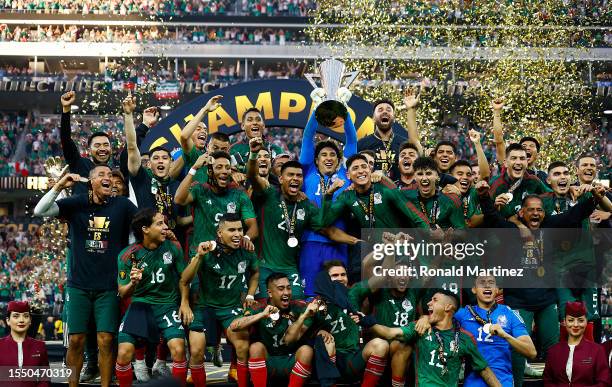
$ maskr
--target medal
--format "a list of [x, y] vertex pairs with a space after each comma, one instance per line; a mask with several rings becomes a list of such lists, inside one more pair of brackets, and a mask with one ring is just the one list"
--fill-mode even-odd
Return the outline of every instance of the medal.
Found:
[[490, 334], [490, 329], [492, 324], [490, 323], [488, 323], [484, 325], [483, 328], [484, 333], [488, 335]]
[[504, 194], [508, 199], [508, 203], [510, 203], [513, 199], [513, 194], [509, 192], [508, 192]]
[[275, 321], [279, 320], [280, 316], [279, 312], [275, 312], [270, 315], [270, 319], [273, 321]]
[[217, 245], [216, 242], [217, 241], [212, 240], [214, 241], [210, 241], [211, 250], [209, 251], [211, 251], [215, 250]]
[[545, 274], [545, 270], [543, 266], [539, 266], [537, 270], [537, 274], [539, 277], [543, 277]]
[[299, 242], [298, 243], [298, 239], [292, 236], [287, 240], [287, 245], [292, 248], [297, 247]]

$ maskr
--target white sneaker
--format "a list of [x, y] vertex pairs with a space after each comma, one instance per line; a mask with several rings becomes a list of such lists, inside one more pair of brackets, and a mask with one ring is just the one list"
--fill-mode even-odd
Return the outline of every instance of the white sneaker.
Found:
[[153, 376], [155, 376], [168, 377], [172, 375], [171, 369], [167, 366], [166, 362], [161, 362], [163, 361], [156, 360], [152, 368], [152, 372]]
[[136, 378], [139, 382], [144, 383], [150, 381], [150, 378], [148, 368], [144, 360], [137, 360], [134, 364], [134, 371]]

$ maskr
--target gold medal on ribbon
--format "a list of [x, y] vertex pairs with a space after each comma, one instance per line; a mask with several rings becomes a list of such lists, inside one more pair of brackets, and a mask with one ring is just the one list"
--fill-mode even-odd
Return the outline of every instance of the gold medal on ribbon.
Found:
[[545, 270], [543, 266], [539, 266], [537, 270], [537, 274], [539, 277], [543, 277], [545, 274]]

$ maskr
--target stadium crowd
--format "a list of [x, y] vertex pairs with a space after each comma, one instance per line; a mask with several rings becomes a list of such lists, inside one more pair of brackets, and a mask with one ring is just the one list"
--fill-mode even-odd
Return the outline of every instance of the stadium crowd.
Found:
[[[503, 100], [492, 101], [494, 147], [484, 150], [487, 136], [459, 121], [457, 130], [441, 130], [434, 149], [424, 149], [416, 122], [420, 96], [410, 88], [402, 101], [409, 111], [406, 133], [392, 132], [396, 105], [390, 100], [374, 101], [375, 132], [357, 141], [356, 130], [349, 116], [312, 114], [303, 132], [282, 132], [268, 128], [256, 107], [246, 111], [241, 119], [242, 132], [233, 140], [219, 132], [209, 134], [201, 120], [224, 102], [212, 96], [180, 134], [181, 156], [175, 159], [161, 146], [142, 155], [137, 145], [160, 117], [156, 108], [144, 108], [142, 124], [135, 124], [136, 101], [131, 95], [122, 100], [123, 124], [112, 131], [84, 132], [71, 115], [71, 105], [78, 103], [74, 92], [63, 94], [59, 133], [62, 154], [70, 173], [58, 174], [55, 185], [37, 203], [34, 216], [59, 219], [68, 225], [70, 240], [65, 308], [68, 337], [67, 364], [81, 371], [83, 381], [100, 372], [102, 386], [111, 382], [113, 335], [119, 342], [114, 372], [121, 387], [151, 378], [142, 350], [143, 343], [158, 343], [169, 350], [171, 374], [184, 383], [188, 373], [195, 386], [205, 386], [204, 349], [218, 346], [222, 334], [233, 347], [232, 369], [239, 386], [265, 386], [268, 380], [279, 378], [290, 386], [300, 386], [315, 376], [323, 386], [338, 379], [360, 381], [362, 386], [375, 386], [383, 377], [386, 385], [405, 386], [411, 362], [420, 385], [458, 385], [462, 361], [469, 363], [463, 385], [522, 385], [528, 359], [545, 359], [544, 382], [606, 386], [610, 384], [609, 350], [594, 344], [601, 341], [601, 301], [605, 301], [609, 285], [571, 287], [557, 280], [601, 271], [589, 257], [597, 257], [608, 245], [612, 194], [594, 181], [600, 166], [589, 152], [576, 157], [574, 177], [568, 165], [558, 161], [538, 170], [538, 155], [546, 144], [526, 135], [519, 143], [506, 144], [502, 119]], [[518, 262], [530, 280], [520, 288], [498, 286], [504, 275], [480, 274], [466, 283], [422, 284], [405, 274], [392, 274], [388, 282], [379, 276], [361, 277], [374, 267], [399, 269], [408, 263], [402, 255], [384, 255], [381, 262], [366, 250], [371, 243], [400, 243], [410, 236], [402, 232], [387, 232], [371, 237], [358, 234], [361, 229], [405, 228], [412, 236], [421, 232], [436, 241], [455, 242], [470, 234], [491, 229], [505, 236], [502, 263]], [[598, 237], [556, 250], [544, 231], [557, 228], [602, 230]], [[316, 136], [317, 118], [323, 126], [343, 125], [347, 141], [343, 144]], [[35, 236], [15, 233], [1, 237], [12, 253], [2, 260], [11, 264], [19, 238], [29, 249]], [[48, 301], [56, 297], [44, 279], [36, 279], [34, 289]], [[9, 322], [27, 312], [27, 305], [9, 304]], [[531, 288], [533, 281], [552, 281], [557, 287]], [[463, 153], [456, 145], [463, 143], [472, 150]], [[574, 352], [574, 363], [568, 361], [568, 346]], [[169, 355], [158, 355], [154, 368]], [[85, 135], [87, 139], [85, 150], [78, 145]], [[486, 152], [495, 154], [494, 162], [487, 159]]]
[[117, 43], [165, 43], [216, 44], [284, 45], [288, 42], [299, 42], [305, 40], [305, 35], [299, 30], [276, 28], [256, 28], [252, 29], [234, 27], [202, 28], [197, 26], [189, 28], [160, 27], [154, 26], [141, 29], [125, 27], [95, 27], [89, 28], [77, 25], [63, 26], [58, 25], [36, 26], [16, 26], [12, 27], [3, 23], [0, 27], [0, 41], [31, 42], [66, 42]]

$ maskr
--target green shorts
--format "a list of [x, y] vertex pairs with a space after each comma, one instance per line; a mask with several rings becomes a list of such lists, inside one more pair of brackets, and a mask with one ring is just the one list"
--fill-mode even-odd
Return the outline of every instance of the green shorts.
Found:
[[79, 334], [89, 332], [89, 325], [92, 314], [95, 321], [97, 332], [101, 332], [116, 333], [119, 321], [119, 299], [116, 291], [107, 291], [85, 290], [72, 287], [67, 287], [66, 292], [66, 317], [70, 334]]
[[268, 374], [268, 378], [273, 379], [288, 379], [294, 366], [296, 362], [295, 354], [290, 354], [288, 355], [269, 355], [266, 360], [266, 365]]
[[364, 361], [362, 354], [362, 348], [353, 352], [337, 352], [336, 357], [336, 364], [337, 368], [340, 373], [343, 380], [354, 382], [362, 379], [366, 366], [366, 361]]
[[209, 332], [216, 331], [216, 327], [217, 323], [220, 323], [224, 330], [228, 329], [232, 322], [243, 315], [243, 307], [237, 304], [234, 308], [216, 308], [208, 306], [203, 306], [195, 307], [193, 311], [194, 315], [194, 319], [188, 328], [192, 331]]
[[259, 290], [256, 298], [261, 299], [267, 299], [268, 297], [266, 282], [267, 277], [271, 274], [275, 272], [279, 272], [285, 274], [288, 278], [292, 288], [292, 294], [291, 299], [296, 300], [301, 300], [305, 298], [304, 294], [305, 282], [301, 277], [297, 269], [295, 270], [281, 270], [271, 269], [260, 265], [259, 272], [260, 273], [259, 280]]
[[[173, 304], [163, 304], [157, 305], [151, 304], [151, 308], [153, 312], [155, 321], [160, 334], [162, 335], [166, 342], [176, 338], [185, 339], [185, 332], [178, 314], [178, 307]], [[119, 328], [118, 342], [123, 343], [127, 342], [135, 344], [139, 341], [138, 337], [122, 332], [123, 323], [130, 312], [129, 307], [123, 318], [121, 326]]]

